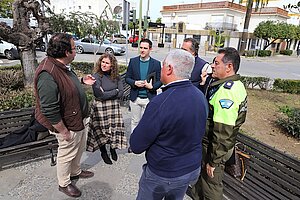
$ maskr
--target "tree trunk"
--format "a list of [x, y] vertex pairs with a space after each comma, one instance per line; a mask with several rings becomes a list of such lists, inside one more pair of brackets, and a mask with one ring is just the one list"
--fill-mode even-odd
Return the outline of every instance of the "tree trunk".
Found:
[[37, 66], [36, 54], [34, 48], [30, 48], [22, 51], [20, 51], [21, 62], [23, 67], [22, 68], [24, 76], [24, 83], [26, 87], [30, 87], [33, 86], [35, 70]]
[[248, 36], [248, 32], [249, 24], [251, 16], [252, 11], [253, 3], [254, 0], [248, 0], [247, 5], [247, 9], [245, 17], [244, 26], [243, 32], [242, 33], [242, 37], [240, 49], [240, 55], [244, 55], [246, 47]]

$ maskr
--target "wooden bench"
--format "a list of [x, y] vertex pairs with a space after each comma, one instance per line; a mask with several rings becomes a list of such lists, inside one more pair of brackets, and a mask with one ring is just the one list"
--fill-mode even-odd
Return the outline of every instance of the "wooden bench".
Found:
[[300, 161], [271, 147], [243, 134], [239, 134], [237, 140], [246, 146], [246, 151], [250, 156], [246, 175], [243, 181], [236, 179], [225, 173], [224, 182], [224, 199], [243, 200], [243, 199], [256, 200], [300, 200]]
[[[21, 109], [1, 112], [0, 115], [0, 138], [2, 138], [16, 130], [20, 129], [22, 127], [30, 122], [31, 115], [33, 114], [34, 108], [24, 108], [26, 109]], [[49, 149], [52, 156], [51, 159], [51, 165], [55, 165], [54, 157], [53, 152], [53, 148], [57, 147], [57, 142], [56, 138], [52, 135], [48, 135], [48, 136], [36, 141], [30, 142], [25, 143], [12, 146], [3, 148], [0, 149], [0, 159], [10, 156], [22, 153], [32, 152], [39, 149], [43, 149], [47, 148]], [[4, 163], [2, 162], [1, 161], [0, 168], [0, 170]]]

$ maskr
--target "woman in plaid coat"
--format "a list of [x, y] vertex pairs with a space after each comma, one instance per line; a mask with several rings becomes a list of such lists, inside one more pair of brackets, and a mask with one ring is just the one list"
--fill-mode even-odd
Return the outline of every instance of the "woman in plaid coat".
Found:
[[110, 144], [110, 150], [111, 156], [114, 161], [117, 161], [118, 157], [115, 149], [123, 149], [127, 148], [127, 142], [125, 134], [124, 122], [122, 116], [120, 105], [118, 99], [122, 97], [123, 93], [123, 85], [119, 74], [118, 73], [118, 64], [114, 55], [105, 53], [99, 59], [96, 66], [94, 75], [96, 81], [92, 88], [95, 98], [94, 102], [92, 103], [90, 117], [88, 124], [88, 128], [87, 151], [93, 152], [100, 149], [102, 158], [106, 164], [113, 164], [106, 150], [106, 144]]

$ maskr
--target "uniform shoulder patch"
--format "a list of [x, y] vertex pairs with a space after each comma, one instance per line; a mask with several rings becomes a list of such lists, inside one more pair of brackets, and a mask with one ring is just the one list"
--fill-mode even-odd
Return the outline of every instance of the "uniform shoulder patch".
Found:
[[233, 87], [234, 82], [231, 80], [230, 80], [226, 82], [225, 83], [223, 87], [226, 89], [231, 89], [232, 85]]
[[228, 109], [235, 103], [231, 100], [227, 99], [220, 99], [219, 101], [222, 108], [225, 109], [223, 108]]

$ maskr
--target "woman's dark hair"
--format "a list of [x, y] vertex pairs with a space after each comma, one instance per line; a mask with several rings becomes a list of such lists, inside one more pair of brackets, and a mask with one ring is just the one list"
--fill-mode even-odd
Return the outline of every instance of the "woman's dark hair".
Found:
[[51, 38], [49, 41], [47, 51], [47, 56], [49, 56], [55, 58], [61, 58], [66, 57], [66, 51], [72, 53], [71, 41], [72, 37], [71, 35], [64, 33], [55, 33]]
[[102, 54], [100, 58], [98, 60], [96, 64], [96, 66], [94, 70], [95, 72], [100, 74], [101, 78], [102, 77], [104, 73], [101, 68], [101, 63], [104, 58], [109, 58], [109, 59], [111, 63], [111, 67], [110, 76], [111, 80], [117, 80], [118, 76], [119, 78], [118, 67], [118, 63], [114, 55], [113, 54], [105, 53], [103, 54]]

